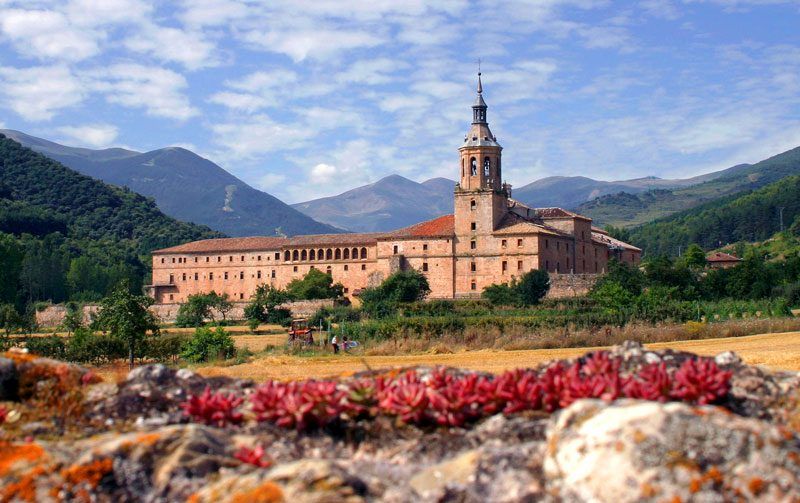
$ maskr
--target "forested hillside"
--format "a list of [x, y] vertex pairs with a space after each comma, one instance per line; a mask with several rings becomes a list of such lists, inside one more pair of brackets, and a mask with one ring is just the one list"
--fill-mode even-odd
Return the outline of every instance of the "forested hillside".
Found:
[[743, 164], [729, 169], [714, 179], [690, 186], [676, 189], [661, 189], [635, 194], [624, 192], [603, 196], [578, 206], [576, 212], [592, 217], [596, 224], [629, 227], [646, 223], [728, 196], [739, 194], [765, 186], [788, 176], [800, 175], [800, 146], [752, 165]]
[[800, 216], [800, 176], [790, 176], [760, 189], [741, 195], [729, 196], [642, 226], [631, 230], [630, 237], [633, 243], [642, 248], [649, 255], [667, 254], [675, 255], [681, 246], [684, 250], [690, 243], [696, 243], [706, 249], [711, 249], [740, 241], [760, 241], [768, 238], [781, 229], [781, 210], [783, 214], [783, 226], [788, 229]]
[[152, 200], [125, 189], [114, 187], [80, 174], [5, 137], [0, 134], [0, 303], [11, 302], [21, 306], [27, 303], [46, 300], [58, 302], [70, 299], [96, 299], [106, 294], [109, 288], [123, 278], [128, 278], [135, 289], [140, 288], [148, 274], [150, 250], [194, 240], [222, 235], [205, 227], [178, 221], [161, 213]]

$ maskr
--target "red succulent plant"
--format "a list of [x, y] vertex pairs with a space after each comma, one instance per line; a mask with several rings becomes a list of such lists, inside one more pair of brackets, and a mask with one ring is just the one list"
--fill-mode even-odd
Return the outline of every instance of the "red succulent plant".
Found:
[[263, 468], [268, 467], [272, 465], [272, 461], [265, 456], [266, 454], [264, 447], [259, 444], [253, 448], [246, 446], [242, 446], [234, 455], [235, 458], [244, 463]]
[[721, 370], [712, 359], [706, 358], [686, 359], [681, 366], [675, 373], [671, 396], [675, 399], [702, 405], [713, 403], [724, 396], [729, 390], [729, 382], [732, 374], [728, 371]]
[[203, 393], [199, 396], [191, 395], [187, 401], [181, 404], [184, 414], [190, 417], [194, 420], [209, 425], [220, 427], [240, 424], [243, 420], [243, 414], [236, 409], [244, 400], [234, 395], [235, 394], [226, 395], [220, 392], [212, 393], [209, 387], [206, 387]]

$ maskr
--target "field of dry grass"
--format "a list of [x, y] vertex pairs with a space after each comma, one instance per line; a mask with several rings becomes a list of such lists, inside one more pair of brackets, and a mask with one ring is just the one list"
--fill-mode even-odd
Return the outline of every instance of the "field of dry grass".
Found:
[[[367, 369], [421, 365], [445, 365], [492, 372], [500, 372], [508, 369], [533, 366], [553, 359], [574, 357], [596, 348], [571, 348], [567, 349], [544, 349], [511, 351], [490, 349], [443, 354], [436, 353], [395, 356], [365, 356], [349, 355], [305, 357], [284, 355], [259, 358], [249, 363], [231, 366], [207, 366], [196, 369], [203, 375], [222, 375], [261, 381], [269, 379], [292, 379], [346, 375]], [[800, 332], [784, 333], [651, 344], [646, 346], [654, 349], [669, 348], [688, 351], [711, 356], [727, 350], [736, 351], [747, 363], [767, 366], [774, 369], [793, 370], [800, 371]]]

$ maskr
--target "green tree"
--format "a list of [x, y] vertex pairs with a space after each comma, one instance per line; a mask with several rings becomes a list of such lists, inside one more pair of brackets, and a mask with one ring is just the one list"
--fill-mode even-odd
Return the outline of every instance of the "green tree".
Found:
[[274, 323], [285, 325], [291, 321], [291, 312], [287, 309], [278, 307], [292, 299], [286, 291], [278, 289], [266, 284], [262, 284], [257, 287], [256, 291], [245, 308], [243, 313], [248, 320], [254, 320], [264, 323]]
[[550, 279], [547, 271], [537, 269], [527, 272], [518, 280], [514, 286], [520, 301], [524, 305], [534, 305], [539, 303], [549, 290], [550, 286]]
[[628, 291], [633, 296], [637, 296], [641, 294], [645, 281], [644, 275], [639, 269], [614, 259], [608, 262], [608, 273], [601, 277], [596, 283], [594, 289], [599, 288], [605, 283], [613, 283]]
[[127, 343], [130, 369], [134, 367], [134, 360], [137, 348], [144, 340], [148, 331], [156, 335], [160, 332], [158, 322], [154, 314], [147, 309], [153, 304], [154, 300], [146, 296], [131, 294], [128, 282], [124, 281], [115, 287], [110, 295], [101, 301], [100, 308], [96, 321], [96, 326], [100, 329], [108, 332], [113, 336]]
[[226, 359], [232, 357], [236, 354], [235, 344], [231, 336], [221, 327], [217, 327], [213, 331], [207, 327], [198, 327], [192, 337], [185, 343], [181, 354], [182, 358], [195, 363], [204, 362], [214, 359]]
[[67, 302], [65, 306], [66, 312], [61, 326], [67, 330], [69, 336], [84, 326], [83, 313], [82, 306], [74, 302]]
[[13, 304], [2, 304], [0, 307], [0, 327], [4, 332], [6, 342], [2, 346], [6, 346], [12, 332], [13, 332], [21, 328], [22, 322], [22, 318], [16, 309]]
[[18, 241], [11, 235], [0, 233], [0, 303], [6, 302], [12, 303], [18, 300], [19, 283], [21, 267], [24, 256], [24, 252]]
[[399, 303], [406, 303], [424, 300], [430, 292], [430, 287], [425, 275], [414, 269], [403, 271], [399, 271], [391, 275], [381, 284], [380, 289], [381, 293], [389, 300]]
[[331, 274], [325, 273], [317, 269], [312, 269], [301, 279], [296, 279], [290, 282], [286, 288], [287, 293], [294, 299], [303, 300], [322, 299], [339, 298], [343, 296], [343, 286], [339, 283], [334, 284]]
[[684, 263], [691, 268], [701, 269], [705, 267], [707, 263], [706, 255], [702, 248], [693, 242], [687, 249], [682, 258]]
[[591, 291], [590, 297], [597, 301], [603, 307], [614, 312], [620, 312], [625, 309], [631, 307], [637, 296], [634, 295], [627, 289], [619, 283], [614, 281], [604, 281]]

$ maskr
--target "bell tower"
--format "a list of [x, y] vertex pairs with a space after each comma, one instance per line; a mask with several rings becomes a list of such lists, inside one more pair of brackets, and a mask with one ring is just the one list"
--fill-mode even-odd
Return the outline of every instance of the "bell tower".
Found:
[[478, 72], [477, 96], [472, 108], [473, 113], [471, 126], [460, 149], [460, 181], [455, 190], [455, 231], [458, 236], [472, 236], [474, 241], [480, 234], [489, 235], [496, 229], [508, 210], [508, 188], [502, 181], [501, 156], [502, 148], [490, 130], [487, 120], [487, 105], [484, 99], [480, 72]]

